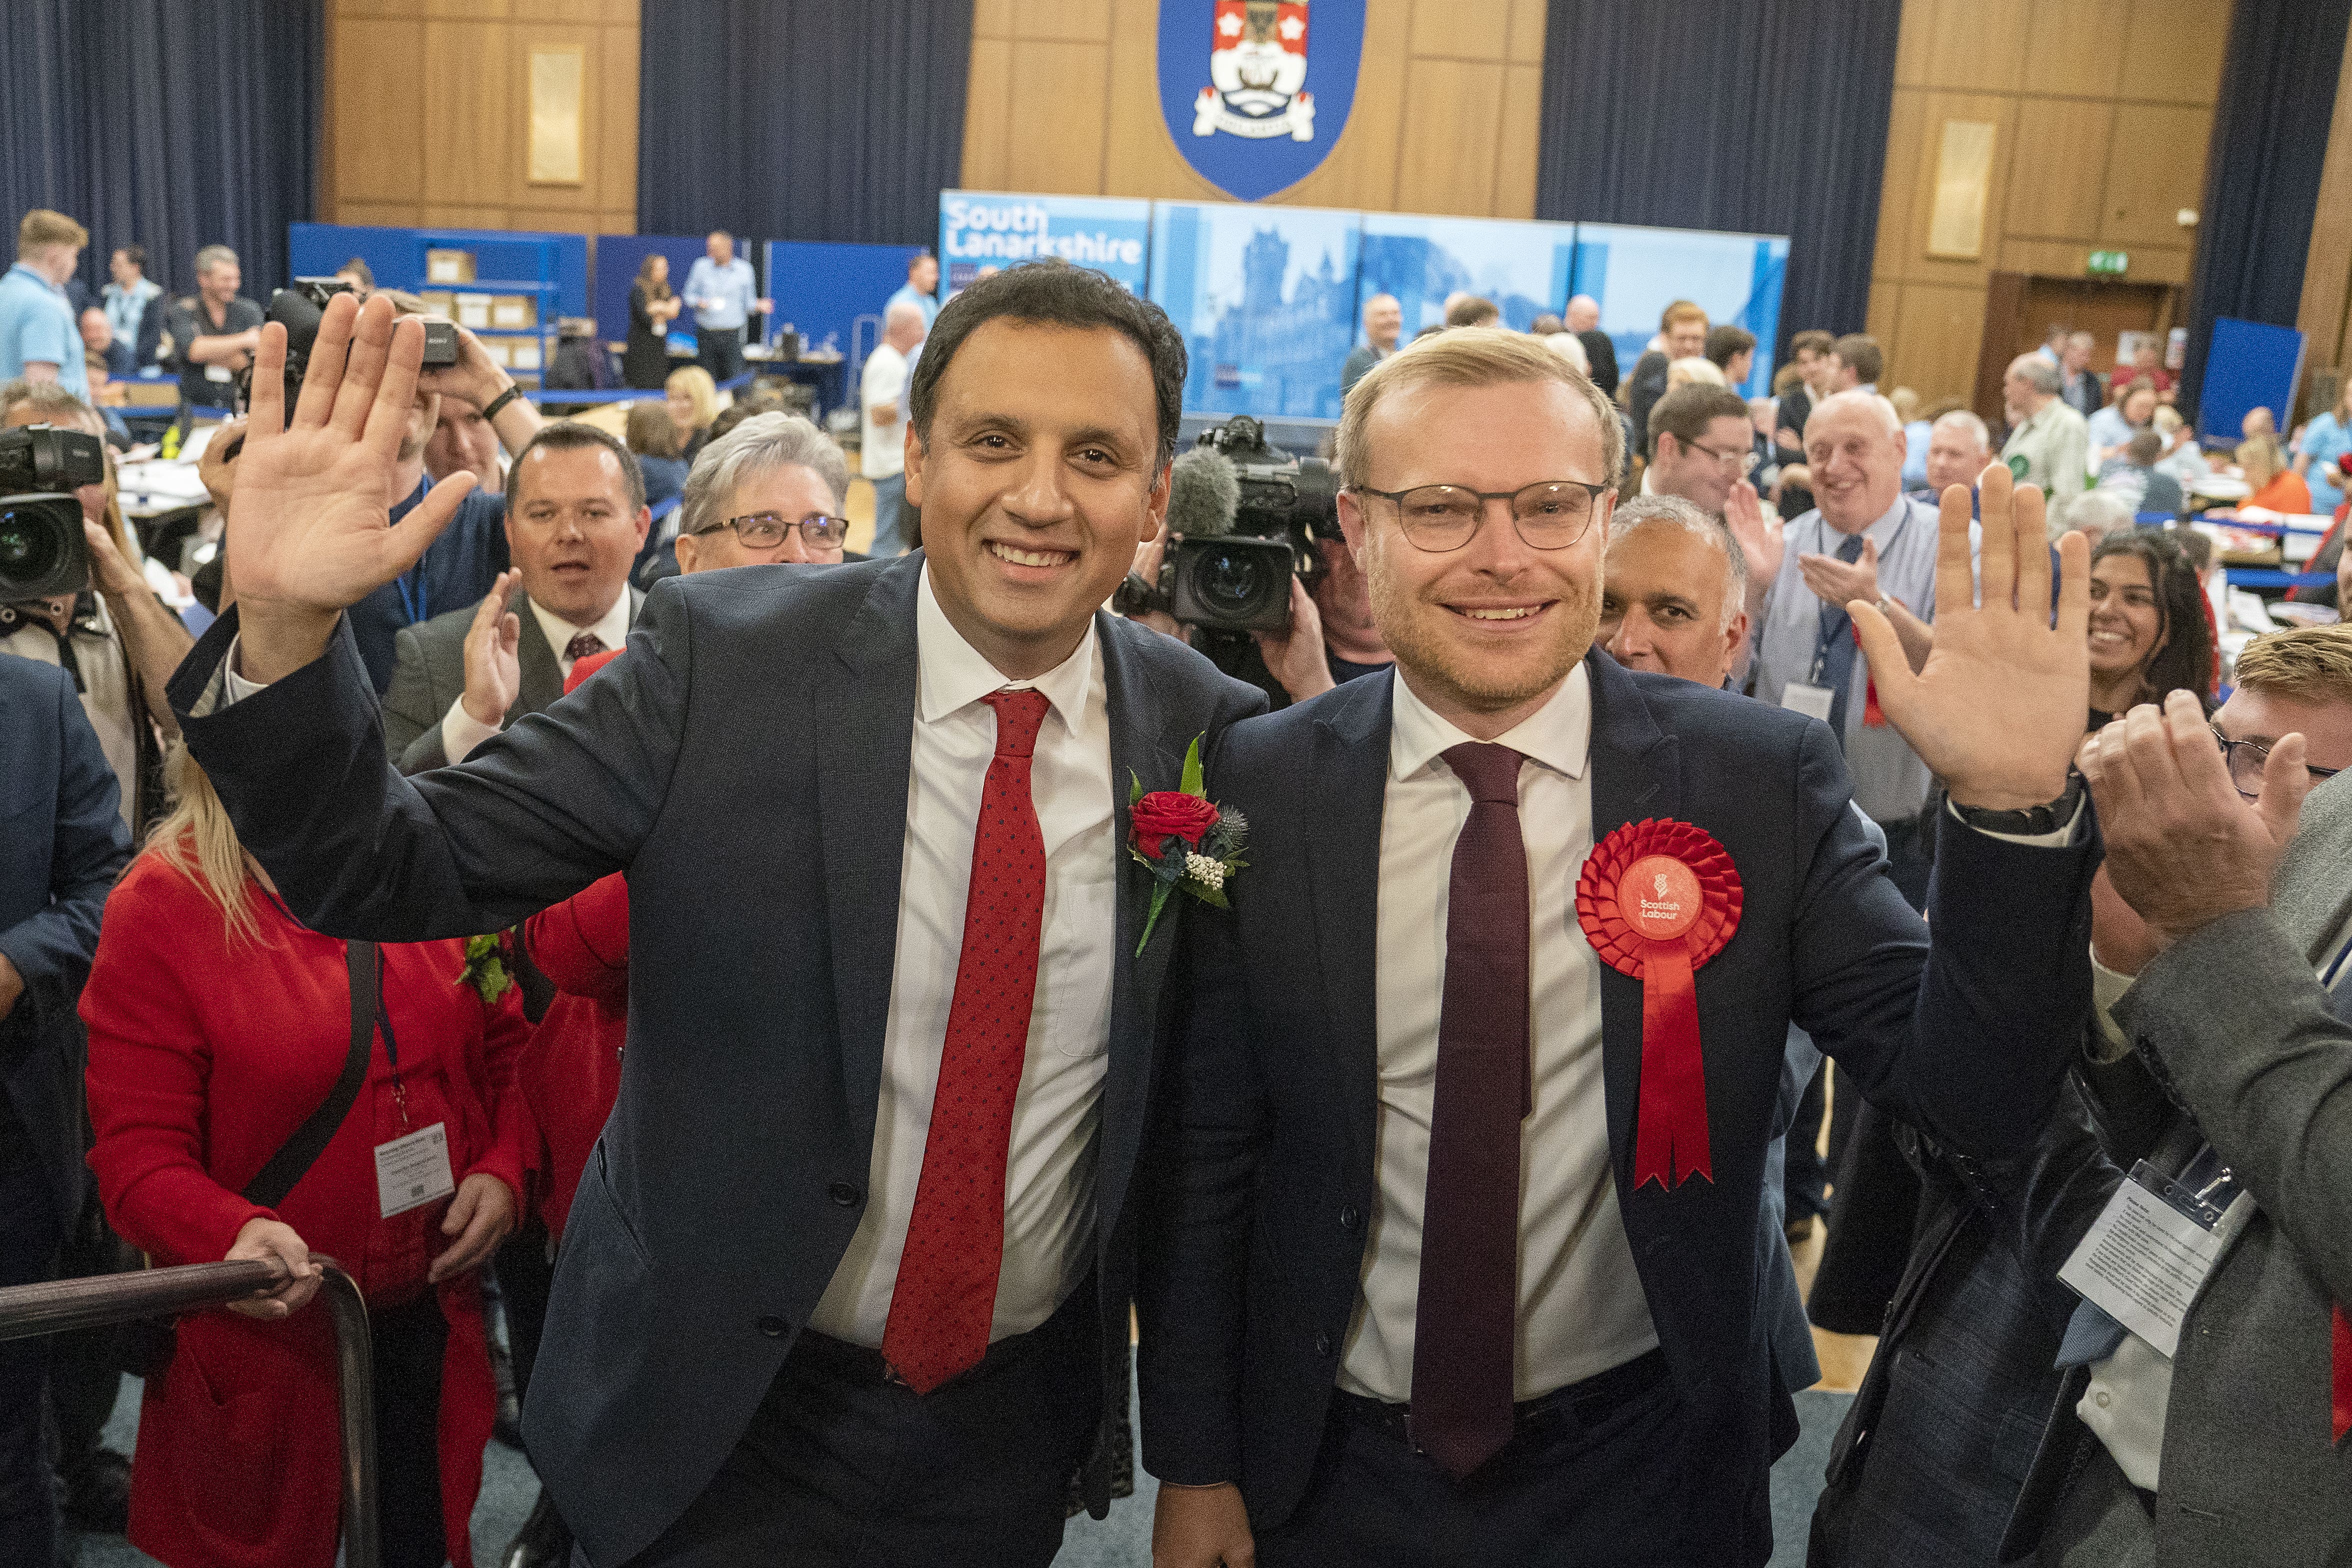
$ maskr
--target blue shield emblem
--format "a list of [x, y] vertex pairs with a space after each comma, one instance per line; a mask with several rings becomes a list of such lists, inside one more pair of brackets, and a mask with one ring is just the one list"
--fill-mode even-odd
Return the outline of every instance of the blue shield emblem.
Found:
[[1161, 0], [1157, 51], [1160, 100], [1169, 132], [1188, 164], [1228, 195], [1242, 201], [1257, 201], [1297, 184], [1323, 162], [1338, 141], [1352, 106], [1363, 40], [1363, 5], [1345, 0], [1327, 0], [1311, 7], [1307, 0]]

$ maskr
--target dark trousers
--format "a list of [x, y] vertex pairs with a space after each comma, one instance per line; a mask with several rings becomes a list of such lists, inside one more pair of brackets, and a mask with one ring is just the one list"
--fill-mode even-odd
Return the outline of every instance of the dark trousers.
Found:
[[1601, 1386], [1646, 1364], [1651, 1373], [1630, 1391], [1561, 1401], [1550, 1419], [1526, 1426], [1493, 1459], [1459, 1483], [1412, 1447], [1393, 1425], [1367, 1417], [1368, 1403], [1338, 1394], [1307, 1494], [1288, 1519], [1255, 1538], [1259, 1568], [1713, 1568], [1763, 1562], [1769, 1552], [1768, 1522], [1762, 1552], [1745, 1552], [1741, 1521], [1690, 1519], [1684, 1479], [1685, 1406], [1655, 1354], [1590, 1382]]
[[443, 1364], [448, 1329], [435, 1291], [428, 1289], [412, 1303], [370, 1311], [382, 1552], [383, 1568], [438, 1568], [449, 1556], [445, 1541], [437, 1436]]
[[805, 1331], [788, 1355], [745, 1435], [706, 1490], [631, 1568], [728, 1568], [755, 1563], [769, 1568], [1046, 1568], [1061, 1546], [1070, 1478], [1083, 1458], [1102, 1411], [1095, 1292], [1080, 1289], [1039, 1330], [998, 1343], [980, 1368], [925, 1395], [884, 1379], [879, 1355]]
[[495, 1273], [502, 1300], [518, 1398], [526, 1394], [544, 1329], [554, 1268], [549, 1258], [549, 1234], [543, 1223], [534, 1220], [516, 1231], [495, 1253]]
[[[57, 1433], [56, 1468], [65, 1496], [70, 1497], [87, 1483], [121, 1388], [121, 1343], [117, 1331], [108, 1327], [52, 1337], [47, 1386]], [[85, 1199], [85, 1210], [59, 1254], [58, 1278], [73, 1279], [115, 1273], [138, 1265], [137, 1256], [116, 1238], [102, 1215], [94, 1184]]]
[[744, 330], [698, 327], [696, 331], [699, 362], [721, 385], [742, 373], [744, 365], [742, 352]]
[[[49, 1458], [53, 1437], [45, 1390], [51, 1351], [50, 1339], [41, 1337], [0, 1342], [0, 1559], [47, 1568], [56, 1560], [59, 1527], [58, 1493]], [[30, 1142], [5, 1094], [0, 1092], [0, 1287], [41, 1283], [52, 1279], [65, 1228], [47, 1177], [32, 1157]]]

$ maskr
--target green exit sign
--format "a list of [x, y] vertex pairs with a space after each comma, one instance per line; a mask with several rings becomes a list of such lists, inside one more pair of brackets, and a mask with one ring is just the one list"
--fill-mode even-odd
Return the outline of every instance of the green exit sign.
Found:
[[2128, 254], [2119, 250], [2095, 250], [2088, 253], [2087, 270], [2093, 276], [2120, 277], [2127, 271]]

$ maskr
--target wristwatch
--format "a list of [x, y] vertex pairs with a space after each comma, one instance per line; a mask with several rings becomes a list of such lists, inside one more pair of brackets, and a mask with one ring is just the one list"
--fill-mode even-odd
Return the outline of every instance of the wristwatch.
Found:
[[1955, 800], [1950, 803], [1953, 813], [1966, 825], [1983, 832], [2021, 837], [2044, 835], [2059, 831], [2074, 821], [2086, 789], [2084, 774], [2070, 768], [2066, 791], [2058, 798], [2046, 805], [2021, 810], [1995, 810], [1966, 806]]

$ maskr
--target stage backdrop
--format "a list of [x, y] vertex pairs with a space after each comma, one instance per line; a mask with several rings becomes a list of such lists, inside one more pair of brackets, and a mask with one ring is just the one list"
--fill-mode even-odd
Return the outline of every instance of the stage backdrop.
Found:
[[1155, 203], [1149, 296], [1165, 310], [1185, 341], [1191, 356], [1183, 404], [1186, 412], [1337, 418], [1340, 411], [1339, 369], [1356, 337], [1357, 268], [1363, 215], [1352, 211], [1211, 204]]
[[1741, 325], [1755, 335], [1759, 343], [1748, 381], [1737, 389], [1748, 396], [1766, 395], [1770, 386], [1790, 244], [1786, 237], [1594, 224], [1576, 225], [1577, 264], [1572, 292], [1593, 297], [1601, 305], [1601, 328], [1611, 336], [1621, 366], [1628, 374], [1659, 328], [1662, 312], [1672, 301], [1686, 299], [1705, 308], [1712, 323]]
[[1422, 326], [1443, 323], [1445, 299], [1458, 290], [1490, 298], [1501, 308], [1506, 325], [1527, 331], [1538, 313], [1561, 311], [1568, 298], [1575, 258], [1575, 225], [1367, 212], [1364, 216], [1359, 296], [1363, 301], [1382, 291], [1396, 296], [1402, 308], [1403, 337], [1410, 339]]
[[1088, 196], [1061, 196], [950, 190], [940, 193], [938, 250], [942, 268], [942, 299], [970, 285], [983, 268], [1002, 268], [1037, 258], [1055, 258], [1106, 273], [1137, 294], [1144, 293], [1149, 260], [1151, 204], [1146, 200]]

